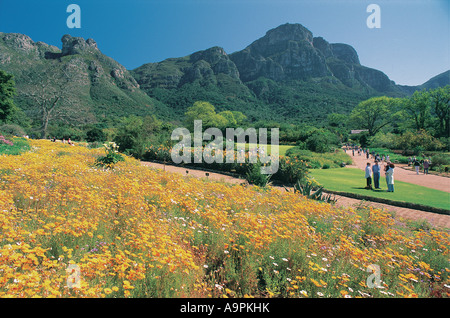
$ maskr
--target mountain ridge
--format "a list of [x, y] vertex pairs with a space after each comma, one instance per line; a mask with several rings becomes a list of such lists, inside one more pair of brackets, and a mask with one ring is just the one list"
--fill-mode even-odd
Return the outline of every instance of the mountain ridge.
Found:
[[[323, 109], [322, 119], [331, 111], [347, 113], [360, 101], [373, 96], [386, 95], [394, 97], [405, 97], [421, 86], [414, 87], [398, 85], [381, 71], [361, 65], [358, 54], [352, 46], [344, 43], [330, 43], [321, 37], [314, 37], [312, 32], [300, 24], [284, 24], [266, 32], [264, 36], [254, 41], [242, 50], [227, 54], [223, 48], [215, 47], [196, 52], [183, 57], [167, 59], [159, 62], [145, 64], [130, 71], [142, 88], [148, 95], [165, 103], [179, 115], [183, 115], [183, 104], [190, 106], [195, 98], [210, 101], [221, 110], [232, 107], [231, 102], [238, 108], [247, 107], [247, 114], [256, 119], [266, 119], [271, 117], [278, 120], [292, 120], [292, 114], [303, 114], [323, 105], [322, 101], [316, 99], [313, 95], [320, 95], [327, 105], [335, 103], [334, 107]], [[253, 114], [258, 107], [272, 114], [267, 116]], [[214, 63], [221, 61], [220, 68]], [[279, 109], [286, 109], [281, 115]]]
[[[384, 95], [395, 97], [406, 97], [417, 90], [450, 84], [450, 71], [439, 74], [421, 85], [415, 86], [398, 85], [381, 71], [361, 65], [358, 54], [352, 46], [344, 43], [330, 43], [321, 37], [314, 37], [312, 32], [300, 24], [284, 24], [266, 32], [264, 36], [254, 41], [242, 50], [229, 54], [219, 45], [184, 56], [153, 63], [146, 63], [129, 71], [118, 62], [102, 53], [95, 40], [64, 35], [61, 40], [62, 48], [40, 42], [35, 42], [26, 35], [15, 33], [0, 33], [0, 68], [15, 75], [19, 92], [30, 90], [39, 77], [51, 83], [52, 73], [62, 74], [70, 70], [75, 75], [77, 84], [72, 86], [73, 105], [80, 108], [81, 112], [72, 112], [71, 124], [94, 123], [109, 117], [117, 118], [134, 114], [143, 116], [152, 114], [167, 120], [179, 122], [187, 108], [199, 100], [209, 101], [219, 110], [238, 110], [246, 114], [250, 121], [311, 122], [321, 122], [331, 111], [347, 114], [361, 101], [370, 97]], [[24, 95], [19, 95], [16, 102], [28, 115], [36, 117], [36, 109], [32, 102]]]

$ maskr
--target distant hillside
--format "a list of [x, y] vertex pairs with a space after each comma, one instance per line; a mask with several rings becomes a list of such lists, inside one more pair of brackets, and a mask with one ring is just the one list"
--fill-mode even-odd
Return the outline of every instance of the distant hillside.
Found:
[[398, 85], [399, 88], [407, 94], [410, 95], [414, 93], [414, 91], [418, 90], [427, 89], [434, 89], [439, 87], [443, 87], [447, 85], [450, 85], [450, 70], [445, 72], [444, 72], [432, 78], [421, 85], [415, 86]]
[[450, 84], [450, 70], [447, 71], [442, 73], [432, 78], [420, 86], [420, 89], [434, 89], [436, 88], [445, 86]]
[[34, 42], [29, 36], [13, 33], [0, 33], [0, 68], [14, 75], [18, 91], [17, 103], [28, 115], [36, 121], [40, 120], [40, 110], [33, 95], [49, 96], [64, 92], [58, 102], [58, 108], [61, 114], [53, 113], [54, 119], [76, 125], [96, 122], [102, 118], [111, 118], [125, 116], [131, 114], [142, 115], [158, 113], [167, 115], [168, 111], [162, 103], [151, 98], [139, 88], [139, 85], [127, 69], [117, 62], [101, 53], [95, 41], [91, 39], [86, 40], [68, 35], [62, 36], [62, 50], [42, 42]]

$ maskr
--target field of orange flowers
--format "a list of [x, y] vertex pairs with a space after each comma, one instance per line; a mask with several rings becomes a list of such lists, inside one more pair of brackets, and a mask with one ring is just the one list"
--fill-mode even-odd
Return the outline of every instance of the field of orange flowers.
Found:
[[306, 199], [298, 194], [271, 188], [265, 189], [220, 183], [157, 171], [140, 165], [139, 161], [128, 157], [111, 169], [97, 168], [95, 159], [104, 154], [103, 150], [43, 141], [29, 141], [33, 149], [18, 156], [0, 155], [0, 297], [446, 297], [450, 296], [449, 267], [449, 232], [442, 230], [412, 228], [383, 211], [369, 208], [355, 209], [339, 209], [327, 204]]

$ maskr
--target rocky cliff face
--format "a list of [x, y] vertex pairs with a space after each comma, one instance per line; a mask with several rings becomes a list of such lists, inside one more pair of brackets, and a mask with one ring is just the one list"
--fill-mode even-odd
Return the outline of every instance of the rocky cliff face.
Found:
[[230, 55], [231, 60], [235, 63], [244, 82], [252, 81], [260, 77], [268, 78], [276, 81], [295, 80], [307, 80], [312, 78], [329, 77], [334, 77], [350, 88], [357, 85], [370, 88], [380, 92], [389, 92], [395, 90], [395, 84], [390, 81], [387, 76], [380, 71], [361, 66], [356, 50], [349, 45], [340, 43], [329, 43], [321, 37], [313, 37], [312, 33], [300, 24], [285, 24], [275, 29], [268, 31], [265, 36], [253, 43], [243, 50]]
[[73, 37], [67, 34], [61, 38], [62, 44], [62, 56], [79, 54], [88, 53], [94, 53], [98, 52], [97, 44], [93, 39], [89, 39], [85, 40], [79, 37]]
[[133, 70], [133, 74], [141, 84], [143, 88], [151, 89], [157, 87], [169, 89], [174, 89], [188, 83], [192, 83], [198, 81], [203, 85], [212, 84], [217, 85], [221, 80], [217, 77], [224, 76], [236, 81], [240, 81], [239, 76], [239, 72], [236, 66], [230, 59], [222, 47], [214, 47], [203, 51], [196, 52], [189, 56], [181, 58], [168, 59], [158, 63], [150, 63]]
[[[57, 47], [41, 42], [35, 42], [27, 35], [16, 33], [4, 33], [0, 32], [0, 68], [4, 65], [8, 65], [13, 64], [19, 68], [23, 68], [39, 61], [39, 60], [48, 58], [54, 54], [56, 54], [60, 51]], [[26, 58], [15, 58], [21, 56]]]
[[[357, 52], [352, 46], [342, 43], [330, 43], [321, 37], [314, 37], [312, 32], [300, 24], [284, 24], [267, 32], [264, 36], [256, 40], [241, 51], [228, 54], [220, 47], [215, 47], [194, 53], [188, 56], [168, 59], [157, 63], [146, 64], [131, 71], [142, 89], [149, 95], [167, 104], [178, 116], [183, 114], [187, 107], [197, 100], [208, 100], [220, 109], [233, 108], [237, 110], [250, 109], [255, 118], [274, 119], [270, 116], [278, 115], [284, 118], [303, 116], [316, 108], [323, 109], [324, 116], [328, 109], [345, 112], [353, 108], [361, 100], [382, 94], [390, 96], [404, 96], [410, 93], [412, 89], [396, 85], [383, 72], [361, 65]], [[261, 115], [268, 110], [273, 115], [267, 114], [267, 118]]]
[[304, 80], [313, 77], [321, 77], [331, 75], [326, 65], [325, 57], [321, 52], [314, 48], [313, 41], [313, 37], [311, 32], [299, 24], [286, 24], [267, 32], [263, 38], [257, 40], [243, 50], [235, 53], [230, 56], [232, 61], [235, 63], [244, 82], [255, 80], [259, 77], [265, 77], [277, 81], [290, 80], [295, 79]]
[[388, 77], [380, 71], [361, 66], [358, 55], [355, 49], [349, 45], [341, 43], [330, 43], [321, 37], [314, 37], [311, 31], [299, 24], [285, 24], [267, 32], [265, 36], [255, 41], [244, 49], [229, 55], [220, 46], [194, 53], [187, 57], [176, 59], [170, 59], [157, 63], [150, 63], [138, 68], [133, 71], [142, 87], [148, 89], [159, 87], [170, 89], [198, 81], [217, 85], [217, 77], [220, 73], [244, 84], [262, 78], [270, 79], [277, 82], [292, 81], [306, 81], [319, 78], [331, 78], [327, 81], [338, 81], [349, 87], [360, 87], [379, 92], [386, 93], [398, 91]]

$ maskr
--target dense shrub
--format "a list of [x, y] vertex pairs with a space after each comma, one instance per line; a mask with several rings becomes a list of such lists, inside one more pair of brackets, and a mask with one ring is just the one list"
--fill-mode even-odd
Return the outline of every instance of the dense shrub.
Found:
[[101, 142], [106, 140], [106, 136], [102, 129], [95, 127], [93, 128], [92, 128], [86, 132], [86, 141], [91, 142]]
[[54, 127], [50, 127], [49, 129], [48, 136], [53, 137], [57, 139], [66, 139], [66, 140], [70, 138], [72, 140], [84, 140], [85, 138], [85, 132], [82, 130], [74, 127], [66, 126], [58, 126]]
[[256, 186], [264, 187], [268, 184], [271, 177], [271, 175], [263, 174], [261, 172], [261, 164], [257, 163], [258, 164], [252, 164], [250, 165], [247, 173], [246, 174], [246, 180], [251, 184], [258, 185]]
[[339, 149], [333, 152], [323, 153], [316, 153], [309, 150], [304, 150], [297, 147], [293, 147], [286, 151], [286, 156], [299, 159], [305, 161], [311, 169], [330, 168], [335, 168], [342, 167], [343, 162], [345, 165], [353, 163], [351, 159], [343, 150]]
[[15, 124], [4, 124], [0, 126], [0, 134], [6, 136], [16, 136], [21, 137], [25, 135], [26, 135], [26, 133], [24, 129], [20, 126]]
[[329, 152], [336, 148], [339, 141], [336, 135], [327, 130], [321, 130], [317, 129], [306, 139], [305, 144], [307, 149], [314, 152], [323, 153]]

